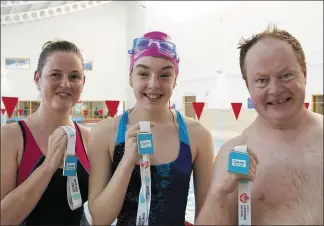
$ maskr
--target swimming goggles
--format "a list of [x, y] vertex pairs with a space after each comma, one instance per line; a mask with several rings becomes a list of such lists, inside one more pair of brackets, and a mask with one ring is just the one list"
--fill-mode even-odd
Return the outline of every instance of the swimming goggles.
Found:
[[150, 39], [146, 38], [136, 38], [133, 42], [133, 46], [131, 50], [128, 51], [128, 53], [132, 55], [135, 54], [139, 53], [155, 44], [156, 47], [158, 51], [162, 54], [175, 59], [178, 63], [180, 59], [176, 50], [176, 45], [171, 42], [167, 41]]

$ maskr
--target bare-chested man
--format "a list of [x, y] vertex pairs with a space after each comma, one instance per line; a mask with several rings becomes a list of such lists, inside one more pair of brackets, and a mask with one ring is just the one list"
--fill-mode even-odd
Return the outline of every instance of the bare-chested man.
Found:
[[252, 181], [251, 192], [251, 203], [252, 225], [323, 225], [323, 116], [307, 110], [304, 105], [306, 76], [306, 69], [305, 56], [299, 41], [286, 31], [280, 30], [275, 27], [270, 27], [263, 32], [241, 42], [240, 47], [240, 65], [242, 73], [258, 116], [255, 120], [241, 135], [230, 140], [222, 147], [216, 159], [211, 187], [203, 207], [195, 223], [203, 225], [209, 224], [218, 225], [238, 224], [238, 180], [245, 177], [227, 172], [227, 164], [229, 152], [236, 146], [246, 144], [251, 152], [251, 164], [252, 170], [247, 178]]

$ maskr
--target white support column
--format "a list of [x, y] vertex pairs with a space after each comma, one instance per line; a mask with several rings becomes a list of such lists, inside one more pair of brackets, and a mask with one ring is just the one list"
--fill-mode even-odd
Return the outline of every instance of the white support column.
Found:
[[[146, 1], [130, 1], [125, 3], [126, 4], [127, 12], [127, 44], [126, 44], [128, 51], [132, 46], [133, 40], [138, 37], [140, 37], [147, 32], [146, 29], [147, 29], [146, 14]], [[133, 91], [129, 84], [129, 79], [127, 79], [127, 85], [126, 83], [127, 91], [126, 109], [130, 109], [135, 106], [136, 102], [136, 100]], [[128, 56], [128, 68], [129, 66], [129, 54]]]

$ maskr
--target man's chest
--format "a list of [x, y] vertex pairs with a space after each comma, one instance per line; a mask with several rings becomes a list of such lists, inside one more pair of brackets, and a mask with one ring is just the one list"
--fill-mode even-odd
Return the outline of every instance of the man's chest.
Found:
[[317, 144], [312, 144], [305, 140], [290, 143], [278, 141], [270, 142], [255, 142], [249, 145], [257, 154], [259, 158], [259, 163], [256, 178], [251, 187], [252, 197], [252, 213], [258, 222], [269, 221], [276, 216], [280, 218], [288, 220], [287, 223], [302, 224], [307, 223], [315, 223], [319, 215], [322, 215], [323, 205], [323, 152]]
[[299, 196], [309, 190], [319, 186], [319, 182], [323, 182], [323, 151], [319, 145], [315, 143], [311, 143], [306, 139], [293, 142], [287, 142], [279, 140], [275, 140], [269, 141], [260, 139], [256, 142], [255, 140], [247, 145], [258, 155], [259, 163], [257, 170], [257, 175], [255, 181], [252, 185], [252, 188], [255, 193], [267, 193], [270, 198], [269, 202], [275, 201], [276, 197], [284, 195], [287, 199], [291, 199], [295, 200], [295, 196]]

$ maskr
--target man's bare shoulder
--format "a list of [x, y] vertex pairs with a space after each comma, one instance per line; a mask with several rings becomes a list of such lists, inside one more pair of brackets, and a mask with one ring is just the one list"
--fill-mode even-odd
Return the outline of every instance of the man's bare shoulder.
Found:
[[231, 138], [224, 143], [220, 149], [219, 154], [227, 154], [231, 151], [232, 151], [235, 146], [240, 146], [247, 145], [247, 143], [246, 134], [242, 133], [242, 134], [236, 136], [232, 138]]
[[308, 116], [308, 120], [306, 119], [304, 128], [302, 131], [303, 134], [300, 134], [303, 136], [308, 135], [310, 135], [305, 137], [309, 137], [310, 136], [316, 138], [318, 141], [318, 139], [323, 140], [323, 115], [313, 112], [309, 111]]
[[323, 125], [324, 119], [323, 121], [324, 117], [322, 114], [321, 114], [313, 112], [311, 112], [311, 115], [314, 120], [314, 122], [318, 127], [319, 130], [320, 128], [323, 132]]
[[[323, 129], [323, 115], [317, 113], [311, 112], [310, 113], [310, 114], [312, 118], [311, 123], [308, 123], [308, 128], [305, 130], [308, 131], [306, 135], [307, 139], [309, 139], [313, 146], [314, 144], [323, 154], [323, 134], [324, 136]], [[304, 136], [305, 136], [305, 134], [301, 134]]]

